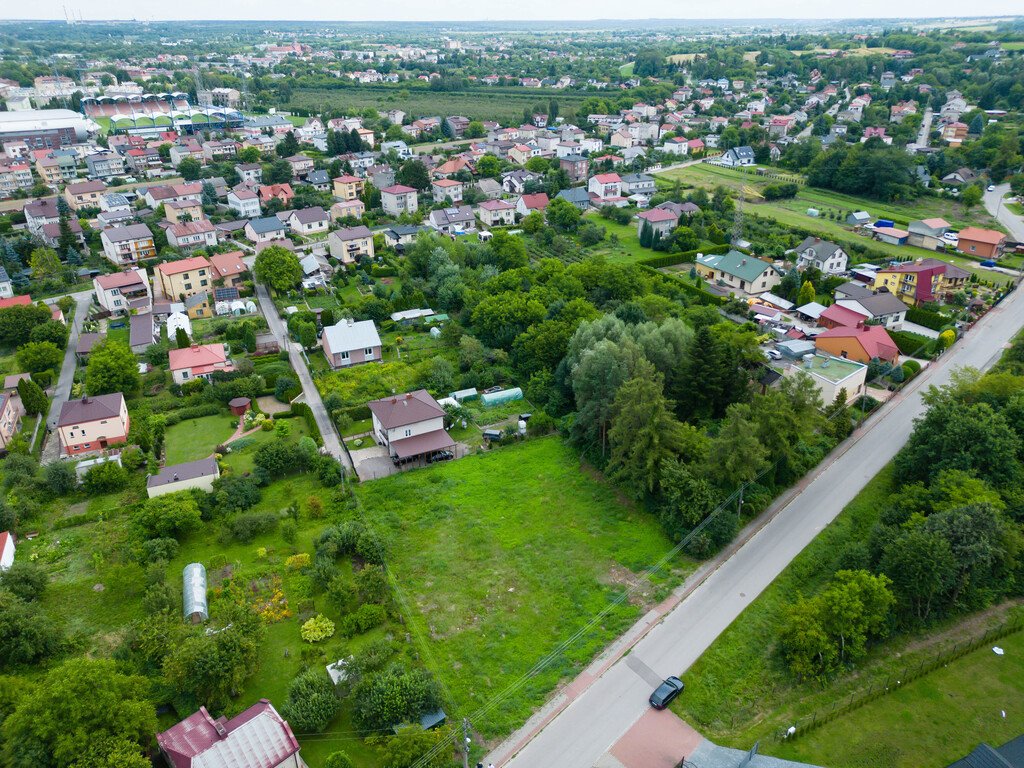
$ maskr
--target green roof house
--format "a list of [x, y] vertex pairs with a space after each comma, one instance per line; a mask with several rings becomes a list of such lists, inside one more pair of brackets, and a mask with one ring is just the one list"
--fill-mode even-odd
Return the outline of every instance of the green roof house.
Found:
[[781, 273], [770, 263], [735, 250], [731, 250], [725, 254], [698, 255], [695, 264], [696, 270], [706, 281], [728, 293], [732, 293], [746, 297], [754, 297], [773, 289], [782, 279]]

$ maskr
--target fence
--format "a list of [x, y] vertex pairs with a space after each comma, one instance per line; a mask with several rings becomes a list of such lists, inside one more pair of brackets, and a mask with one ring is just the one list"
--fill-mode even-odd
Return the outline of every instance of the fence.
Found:
[[793, 724], [774, 733], [774, 741], [792, 741], [841, 716], [849, 713], [950, 663], [987, 644], [1020, 631], [1024, 628], [1024, 614], [1018, 613], [1003, 624], [989, 630], [977, 637], [939, 650], [934, 656], [906, 667], [901, 672], [888, 674], [884, 681], [880, 678], [872, 682], [866, 689], [862, 688], [834, 701], [831, 707], [819, 709], [797, 720]]

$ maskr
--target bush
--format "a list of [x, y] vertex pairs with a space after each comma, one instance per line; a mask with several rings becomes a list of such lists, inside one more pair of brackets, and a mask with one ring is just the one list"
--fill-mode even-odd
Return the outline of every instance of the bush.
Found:
[[345, 752], [338, 751], [330, 754], [324, 764], [324, 768], [354, 768], [354, 765], [352, 761]]
[[122, 489], [127, 486], [129, 478], [128, 470], [112, 460], [92, 467], [86, 472], [83, 483], [86, 490], [89, 494], [102, 494]]
[[300, 634], [303, 640], [310, 643], [320, 642], [333, 636], [335, 632], [335, 625], [332, 621], [321, 614], [319, 614], [304, 623], [300, 630]]
[[194, 496], [188, 490], [157, 496], [144, 502], [134, 516], [134, 521], [144, 538], [153, 539], [172, 538], [177, 539], [187, 533], [199, 528], [202, 522], [201, 512]]
[[295, 732], [316, 733], [323, 731], [337, 713], [339, 705], [333, 682], [320, 670], [310, 669], [299, 674], [290, 685], [282, 713]]
[[286, 559], [286, 566], [288, 569], [293, 571], [302, 569], [310, 566], [313, 561], [309, 553], [300, 553], [291, 556]]
[[253, 512], [238, 515], [227, 523], [227, 529], [231, 537], [242, 543], [248, 543], [252, 541], [258, 536], [272, 530], [278, 525], [279, 519], [274, 512]]
[[362, 604], [357, 611], [344, 617], [342, 621], [342, 633], [349, 637], [361, 634], [381, 625], [386, 621], [387, 616], [385, 608], [381, 605], [375, 604]]
[[356, 574], [355, 581], [361, 602], [382, 604], [386, 602], [390, 596], [390, 586], [386, 573], [382, 567], [377, 565], [368, 565]]
[[798, 184], [794, 183], [771, 184], [765, 187], [762, 193], [766, 200], [771, 200], [791, 198], [795, 197], [799, 190]]
[[363, 731], [385, 731], [397, 723], [412, 721], [440, 706], [440, 697], [437, 685], [426, 670], [407, 670], [400, 665], [394, 665], [378, 674], [363, 676], [355, 686], [352, 693], [354, 723]]
[[934, 353], [934, 345], [933, 340], [921, 335], [906, 331], [898, 331], [893, 330], [887, 331], [902, 354], [917, 357], [931, 358]]
[[22, 600], [29, 602], [39, 599], [44, 593], [48, 580], [47, 574], [38, 564], [25, 560], [16, 560], [8, 570], [0, 573], [0, 589], [6, 589]]
[[217, 511], [224, 514], [231, 514], [244, 511], [256, 505], [261, 500], [262, 494], [257, 484], [253, 479], [245, 477], [227, 477], [217, 480], [215, 492], [217, 504]]
[[36, 604], [26, 602], [9, 590], [0, 589], [0, 668], [11, 666], [34, 663], [56, 652], [61, 644], [61, 634], [59, 629]]

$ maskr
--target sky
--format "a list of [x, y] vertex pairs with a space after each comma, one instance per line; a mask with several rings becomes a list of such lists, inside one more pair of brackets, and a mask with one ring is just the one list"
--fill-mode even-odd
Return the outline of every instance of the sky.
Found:
[[822, 19], [835, 18], [952, 17], [1021, 14], [1021, 0], [976, 0], [970, 3], [954, 0], [861, 0], [853, 4], [847, 0], [732, 0], [724, 5], [703, 0], [648, 0], [636, 4], [615, 0], [520, 0], [494, 3], [483, 0], [388, 0], [384, 2], [361, 2], [330, 0], [176, 0], [46, 0], [28, 3], [9, 1], [0, 13], [3, 19], [63, 19], [65, 5], [87, 20], [110, 19], [211, 19], [361, 21], [499, 20], [632, 19], [645, 18], [678, 19], [726, 18], [737, 19], [771, 18]]

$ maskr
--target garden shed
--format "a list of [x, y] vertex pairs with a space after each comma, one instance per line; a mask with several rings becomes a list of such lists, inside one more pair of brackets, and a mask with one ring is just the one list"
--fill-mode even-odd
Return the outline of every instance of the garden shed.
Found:
[[185, 618], [195, 624], [204, 622], [209, 619], [207, 593], [207, 575], [204, 565], [197, 562], [186, 565], [183, 571], [183, 613]]

